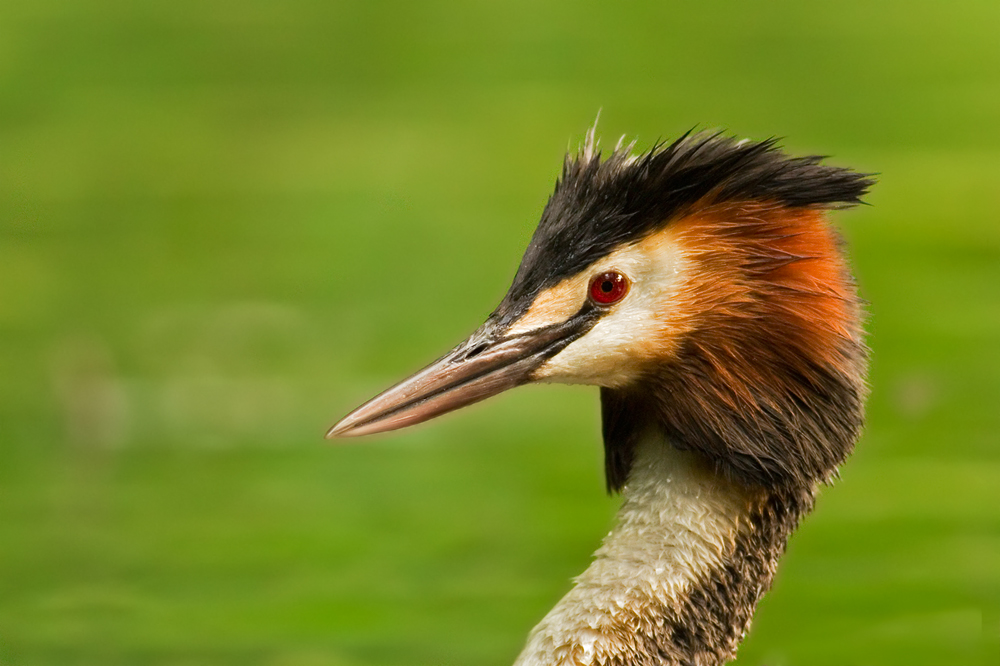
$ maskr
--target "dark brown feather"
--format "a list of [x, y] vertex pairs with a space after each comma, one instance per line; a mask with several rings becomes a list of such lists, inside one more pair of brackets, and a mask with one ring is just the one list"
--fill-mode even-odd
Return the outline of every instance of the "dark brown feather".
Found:
[[674, 223], [673, 233], [695, 266], [695, 274], [683, 289], [688, 320], [678, 353], [651, 365], [634, 386], [602, 392], [603, 415], [613, 423], [605, 428], [608, 487], [619, 490], [626, 476], [634, 434], [653, 418], [677, 447], [703, 453], [725, 477], [750, 485], [807, 487], [830, 478], [852, 449], [862, 426], [868, 352], [863, 340], [862, 312], [853, 281], [841, 256], [839, 239], [821, 210], [757, 202], [706, 207]]

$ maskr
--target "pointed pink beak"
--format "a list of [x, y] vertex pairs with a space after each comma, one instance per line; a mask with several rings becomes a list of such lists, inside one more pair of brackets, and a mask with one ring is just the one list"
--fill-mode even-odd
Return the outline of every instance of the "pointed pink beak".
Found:
[[584, 311], [564, 322], [512, 337], [504, 337], [496, 332], [497, 327], [491, 320], [445, 356], [362, 405], [346, 416], [328, 431], [327, 438], [360, 436], [393, 430], [420, 423], [440, 415], [485, 399], [506, 390], [531, 381], [532, 372], [591, 327], [593, 318]]

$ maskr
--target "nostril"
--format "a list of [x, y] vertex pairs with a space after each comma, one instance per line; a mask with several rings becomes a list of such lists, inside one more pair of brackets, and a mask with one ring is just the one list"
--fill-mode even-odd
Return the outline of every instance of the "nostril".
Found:
[[466, 359], [470, 359], [480, 354], [487, 349], [488, 345], [487, 343], [481, 343], [471, 349], [466, 355]]

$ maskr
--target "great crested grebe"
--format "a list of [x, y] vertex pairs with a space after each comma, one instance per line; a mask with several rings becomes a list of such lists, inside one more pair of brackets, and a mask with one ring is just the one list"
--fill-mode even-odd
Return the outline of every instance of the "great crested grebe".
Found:
[[444, 357], [350, 413], [327, 433], [329, 437], [366, 435], [415, 424], [527, 382], [581, 383], [600, 386], [607, 486], [625, 496], [615, 525], [574, 587], [532, 631], [516, 665], [719, 665], [733, 659], [760, 599], [767, 590], [791, 532], [812, 508], [819, 485], [831, 481], [853, 447], [862, 426], [868, 353], [863, 338], [862, 311], [837, 232], [828, 225], [827, 210], [856, 205], [874, 182], [868, 175], [822, 164], [819, 157], [789, 157], [773, 141], [738, 141], [719, 134], [689, 134], [638, 155], [622, 143], [603, 160], [591, 130], [580, 153], [568, 157], [507, 295], [481, 327]]

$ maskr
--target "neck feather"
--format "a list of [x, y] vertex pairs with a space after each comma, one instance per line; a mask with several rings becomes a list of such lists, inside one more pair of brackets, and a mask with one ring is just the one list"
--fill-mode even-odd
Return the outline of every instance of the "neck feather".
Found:
[[776, 490], [741, 485], [715, 472], [697, 453], [676, 449], [658, 430], [650, 429], [638, 438], [616, 525], [604, 540], [590, 567], [576, 579], [576, 585], [533, 631], [515, 666], [628, 666], [653, 664], [714, 666], [732, 660], [761, 595], [769, 588], [778, 560], [800, 518], [813, 507], [814, 490]]

